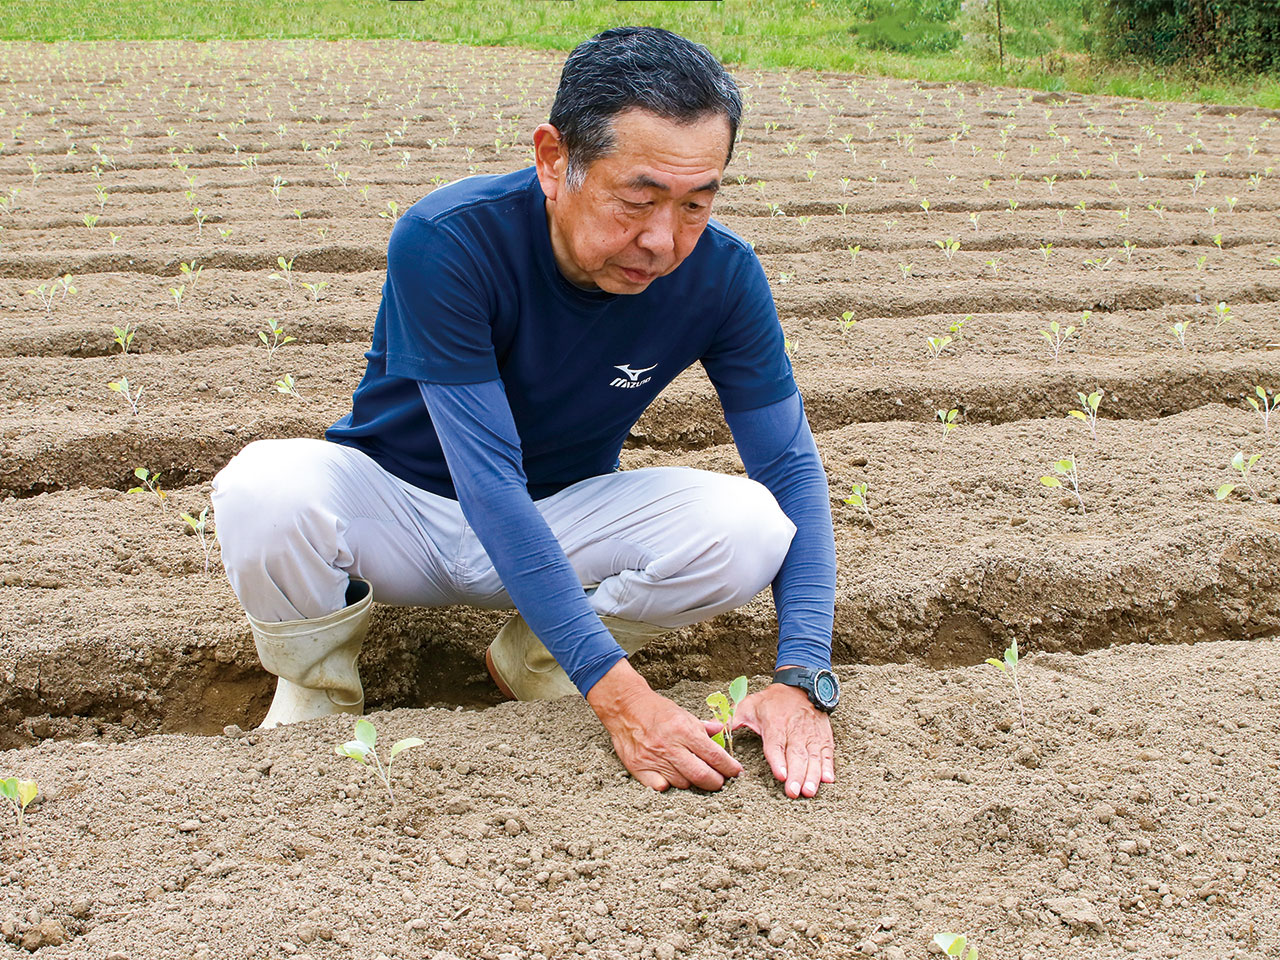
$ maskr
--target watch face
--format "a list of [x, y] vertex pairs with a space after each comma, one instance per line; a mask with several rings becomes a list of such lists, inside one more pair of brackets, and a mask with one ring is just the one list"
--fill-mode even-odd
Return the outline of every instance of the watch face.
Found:
[[833, 705], [837, 702], [839, 695], [839, 684], [833, 673], [822, 671], [814, 679], [814, 692], [820, 703]]

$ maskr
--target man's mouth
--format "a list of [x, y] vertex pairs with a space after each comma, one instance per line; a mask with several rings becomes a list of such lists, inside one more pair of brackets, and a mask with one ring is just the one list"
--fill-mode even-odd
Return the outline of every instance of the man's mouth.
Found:
[[635, 283], [646, 283], [655, 277], [653, 273], [620, 266], [619, 268], [630, 282]]

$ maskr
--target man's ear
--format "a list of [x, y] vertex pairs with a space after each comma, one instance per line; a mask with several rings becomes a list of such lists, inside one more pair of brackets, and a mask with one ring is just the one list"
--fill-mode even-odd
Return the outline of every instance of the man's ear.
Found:
[[537, 175], [544, 194], [550, 201], [555, 201], [564, 185], [568, 159], [561, 136], [557, 128], [549, 123], [543, 123], [534, 130], [534, 157]]

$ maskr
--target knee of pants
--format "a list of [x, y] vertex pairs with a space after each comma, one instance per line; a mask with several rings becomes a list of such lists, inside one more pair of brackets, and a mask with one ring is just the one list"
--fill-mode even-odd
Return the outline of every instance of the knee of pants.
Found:
[[229, 573], [250, 568], [270, 568], [272, 555], [296, 555], [303, 542], [322, 552], [335, 552], [336, 531], [322, 492], [324, 471], [318, 463], [309, 463], [310, 444], [327, 441], [259, 440], [249, 444], [220, 471], [213, 480], [212, 506], [223, 563]]
[[735, 608], [747, 602], [772, 582], [786, 556], [796, 529], [767, 488], [755, 481], [741, 477], [726, 477], [721, 489], [711, 489], [703, 509], [708, 531], [714, 538], [714, 546], [702, 557], [708, 573], [713, 574], [715, 596], [707, 598], [707, 604], [723, 611]]

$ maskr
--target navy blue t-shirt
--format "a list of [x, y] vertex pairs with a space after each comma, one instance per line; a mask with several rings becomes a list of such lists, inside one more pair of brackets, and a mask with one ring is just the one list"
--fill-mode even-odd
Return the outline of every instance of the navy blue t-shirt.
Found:
[[614, 471], [628, 431], [657, 394], [685, 368], [701, 360], [727, 412], [748, 411], [780, 401], [797, 390], [764, 271], [747, 243], [712, 219], [691, 254], [670, 275], [656, 279], [640, 294], [619, 295], [577, 288], [561, 274], [554, 259], [545, 212], [545, 198], [532, 167], [506, 175], [470, 177], [442, 187], [411, 206], [395, 225], [388, 248], [388, 272], [365, 373], [353, 396], [353, 410], [328, 429], [326, 438], [360, 449], [401, 480], [457, 500], [442, 449], [416, 382], [463, 385], [501, 379], [517, 426], [530, 495], [538, 500], [582, 479]]

